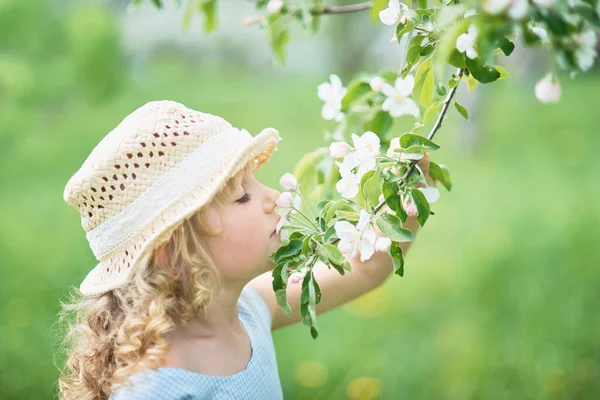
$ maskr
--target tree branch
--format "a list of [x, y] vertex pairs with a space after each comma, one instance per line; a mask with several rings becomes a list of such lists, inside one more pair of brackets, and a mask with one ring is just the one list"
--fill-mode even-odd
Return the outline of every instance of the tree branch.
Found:
[[315, 15], [336, 14], [347, 13], [361, 11], [371, 8], [373, 4], [370, 0], [369, 2], [359, 3], [350, 5], [342, 6], [325, 6], [319, 9], [311, 10], [311, 13], [314, 17]]

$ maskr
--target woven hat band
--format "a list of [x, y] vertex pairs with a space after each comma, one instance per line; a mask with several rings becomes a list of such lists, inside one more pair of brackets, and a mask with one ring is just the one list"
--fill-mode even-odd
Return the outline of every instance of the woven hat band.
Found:
[[235, 128], [230, 128], [225, 131], [214, 135], [207, 139], [177, 165], [169, 170], [154, 184], [145, 191], [122, 211], [87, 233], [86, 235], [93, 253], [98, 260], [127, 242], [159, 216], [161, 212], [175, 201], [210, 180], [234, 155], [247, 146], [253, 139], [249, 132]]

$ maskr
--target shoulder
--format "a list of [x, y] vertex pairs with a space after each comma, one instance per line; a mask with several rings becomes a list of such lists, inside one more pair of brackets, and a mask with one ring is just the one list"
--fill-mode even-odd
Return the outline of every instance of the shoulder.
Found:
[[[243, 289], [240, 298], [240, 304], [251, 314], [253, 318], [258, 318], [263, 326], [267, 327], [271, 331], [271, 312], [262, 295], [251, 285], [247, 284]], [[243, 313], [241, 309], [239, 313]]]

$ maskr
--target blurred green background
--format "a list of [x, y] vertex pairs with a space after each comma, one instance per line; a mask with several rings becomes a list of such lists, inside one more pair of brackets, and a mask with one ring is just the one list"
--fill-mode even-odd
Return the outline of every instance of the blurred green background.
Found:
[[[528, 73], [478, 89], [469, 125], [452, 113], [436, 138], [442, 149], [431, 158], [450, 167], [455, 188], [432, 207], [436, 213], [419, 235], [406, 260], [405, 278], [391, 277], [382, 287], [319, 318], [320, 337], [313, 341], [306, 326], [298, 325], [273, 332], [285, 399], [600, 399], [600, 281], [597, 274], [600, 263], [600, 180], [600, 115], [598, 111], [600, 76], [597, 70], [573, 80], [563, 77], [563, 95], [560, 104], [545, 107], [533, 97], [534, 78]], [[76, 211], [63, 202], [63, 187], [97, 142], [135, 108], [153, 99], [174, 99], [201, 111], [217, 114], [255, 134], [268, 125], [279, 129], [284, 138], [270, 163], [257, 174], [264, 183], [277, 188], [279, 176], [291, 170], [303, 154], [325, 144], [322, 133], [333, 126], [321, 118], [316, 88], [329, 74], [309, 69], [300, 74], [270, 64], [263, 70], [187, 52], [166, 44], [135, 62], [122, 45], [123, 30], [118, 19], [127, 2], [0, 1], [0, 272], [4, 283], [0, 291], [0, 399], [48, 399], [56, 397], [57, 366], [65, 360], [58, 352], [60, 329], [55, 325], [59, 304], [95, 264]], [[326, 29], [324, 41], [349, 28]], [[409, 121], [400, 119], [393, 132], [400, 134]], [[342, 76], [347, 80], [353, 68], [344, 62]], [[238, 38], [240, 46], [255, 46]]]

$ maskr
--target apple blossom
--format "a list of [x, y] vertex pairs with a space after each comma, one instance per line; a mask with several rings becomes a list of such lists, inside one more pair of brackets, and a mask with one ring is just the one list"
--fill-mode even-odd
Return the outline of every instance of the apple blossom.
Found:
[[577, 64], [582, 71], [585, 71], [592, 67], [595, 58], [597, 54], [595, 49], [597, 41], [596, 33], [593, 30], [589, 29], [577, 35], [575, 35], [574, 39], [577, 46], [578, 47], [575, 51], [575, 57]]
[[408, 97], [412, 92], [414, 85], [414, 75], [407, 75], [406, 78], [397, 78], [393, 87], [386, 83], [382, 90], [387, 97], [387, 98], [382, 105], [382, 109], [389, 112], [392, 117], [398, 117], [404, 115], [410, 115], [417, 116], [419, 112], [418, 108], [413, 100]]
[[389, 26], [397, 24], [399, 22], [403, 24], [406, 24], [408, 17], [404, 14], [409, 10], [406, 5], [402, 3], [398, 0], [390, 0], [387, 8], [379, 12], [379, 17], [382, 23]]
[[536, 83], [535, 88], [535, 94], [537, 98], [540, 102], [545, 103], [558, 102], [561, 94], [561, 88], [559, 82], [552, 77], [550, 73], [542, 79]]
[[339, 221], [335, 223], [334, 227], [337, 237], [341, 240], [338, 244], [338, 248], [346, 257], [351, 258], [355, 256], [358, 250], [360, 253], [360, 260], [363, 262], [371, 258], [375, 250], [375, 242], [378, 236], [370, 223], [371, 215], [363, 209], [360, 212], [359, 220], [356, 226], [347, 221]]
[[286, 191], [292, 191], [296, 190], [298, 184], [296, 178], [290, 173], [285, 173], [281, 178], [279, 183], [282, 188]]
[[462, 34], [457, 38], [456, 43], [456, 47], [458, 51], [462, 53], [466, 53], [467, 57], [472, 59], [477, 58], [478, 54], [474, 47], [476, 39], [477, 39], [478, 31], [475, 25], [472, 25], [468, 28], [468, 32]]
[[369, 83], [372, 90], [377, 92], [381, 92], [382, 91], [385, 84], [385, 83], [384, 79], [378, 76], [377, 76], [373, 78], [372, 78]]
[[433, 187], [422, 187], [417, 189], [422, 192], [429, 203], [434, 203], [439, 199], [440, 195], [440, 194], [437, 188]]
[[268, 14], [275, 14], [279, 12], [282, 9], [283, 5], [283, 1], [281, 0], [271, 0], [267, 3], [266, 10]]
[[347, 92], [347, 88], [344, 88], [340, 79], [336, 74], [330, 74], [330, 82], [324, 82], [319, 85], [317, 89], [318, 97], [325, 103], [322, 108], [321, 113], [322, 117], [327, 120], [331, 120], [333, 119], [337, 122], [341, 122], [345, 116], [341, 111], [341, 104], [343, 98]]
[[331, 157], [336, 158], [341, 158], [345, 156], [351, 149], [351, 147], [348, 143], [344, 142], [332, 142], [329, 147]]
[[375, 250], [378, 251], [383, 252], [388, 251], [392, 243], [392, 242], [389, 238], [384, 236], [380, 236], [379, 238], [378, 236], [375, 242]]

